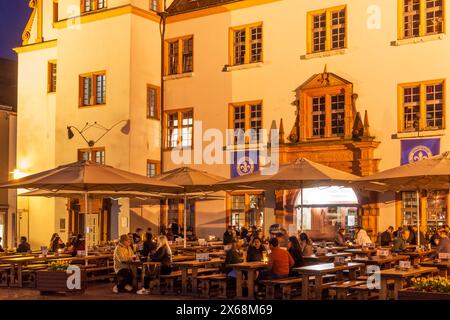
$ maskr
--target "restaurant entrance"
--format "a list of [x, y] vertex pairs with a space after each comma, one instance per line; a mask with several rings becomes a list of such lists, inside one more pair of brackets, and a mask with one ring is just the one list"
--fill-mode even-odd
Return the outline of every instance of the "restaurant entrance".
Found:
[[[109, 198], [101, 198], [99, 199], [92, 199], [92, 211], [90, 224], [91, 228], [90, 232], [91, 236], [90, 243], [99, 243], [103, 241], [111, 240], [111, 232], [110, 228], [111, 220], [111, 214], [112, 200]], [[72, 235], [85, 234], [86, 230], [87, 217], [85, 212], [84, 199], [73, 198], [69, 200], [70, 205], [69, 208], [69, 231]]]
[[359, 206], [357, 196], [351, 188], [333, 187], [328, 187], [324, 188], [311, 188], [303, 190], [303, 213], [301, 210], [301, 196], [299, 195], [296, 202], [295, 219], [297, 230], [301, 230], [307, 233], [311, 237], [315, 239], [332, 240], [340, 228], [345, 228], [348, 235], [353, 236], [354, 232], [354, 227], [359, 224], [358, 217], [358, 210]]

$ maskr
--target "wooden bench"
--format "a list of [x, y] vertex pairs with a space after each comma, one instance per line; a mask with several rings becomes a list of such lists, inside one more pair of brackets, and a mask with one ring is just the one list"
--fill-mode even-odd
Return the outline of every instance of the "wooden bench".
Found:
[[350, 289], [351, 291], [355, 291], [357, 294], [357, 299], [360, 300], [364, 300], [375, 299], [379, 297], [379, 290], [377, 289], [371, 288], [373, 289], [369, 289], [366, 283], [356, 286], [355, 286]]
[[362, 281], [356, 281], [358, 280], [354, 281], [345, 281], [345, 282], [332, 285], [330, 288], [331, 289], [336, 291], [336, 299], [341, 300], [346, 300], [348, 297], [349, 289], [356, 286], [362, 285], [366, 282]]
[[[83, 269], [85, 269], [87, 273], [88, 281], [92, 281], [110, 279], [114, 279], [118, 276], [114, 273], [114, 267], [115, 266], [112, 265], [108, 266], [87, 266]], [[107, 270], [107, 273], [102, 273]]]
[[209, 298], [212, 296], [211, 291], [217, 286], [219, 292], [217, 298], [227, 298], [227, 274], [214, 274], [212, 275], [207, 275], [197, 276], [196, 278], [199, 282], [199, 295], [205, 298]]
[[0, 287], [7, 287], [9, 286], [9, 282], [11, 267], [10, 265], [0, 265]]

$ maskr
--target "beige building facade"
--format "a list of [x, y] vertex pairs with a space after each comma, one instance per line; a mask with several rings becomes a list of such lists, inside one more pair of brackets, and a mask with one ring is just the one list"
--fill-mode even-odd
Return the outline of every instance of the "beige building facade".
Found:
[[[179, 166], [173, 149], [181, 145], [184, 152], [206, 150], [209, 138], [193, 128], [200, 123], [204, 133], [213, 128], [225, 138], [227, 129], [278, 129], [280, 137], [280, 161], [285, 162], [302, 156], [359, 175], [365, 175], [400, 165], [402, 157], [411, 160], [448, 150], [446, 110], [449, 43], [446, 33], [448, 9], [446, 1], [404, 0], [355, 1], [345, 0], [304, 1], [292, 0], [168, 1], [166, 15], [157, 14], [164, 6], [158, 1], [136, 0], [37, 0], [32, 2], [32, 15], [24, 33], [24, 46], [15, 49], [19, 56], [19, 73], [17, 170], [25, 175], [83, 158], [94, 160], [137, 173], [150, 175]], [[221, 236], [227, 224], [268, 227], [274, 223], [281, 223], [291, 230], [302, 228], [321, 238], [330, 229], [361, 224], [375, 235], [387, 227], [413, 223], [416, 211], [410, 195], [359, 195], [347, 190], [329, 189], [322, 198], [322, 190], [309, 190], [305, 195], [306, 208], [300, 213], [298, 191], [278, 191], [274, 194], [235, 192], [220, 200], [191, 203], [188, 225], [198, 237]], [[182, 205], [173, 199], [167, 205], [126, 200], [99, 200], [94, 207], [98, 217], [95, 221], [99, 241], [113, 238], [138, 226], [155, 227], [175, 221], [182, 224]], [[82, 201], [76, 200], [19, 197], [19, 206], [28, 210], [28, 232], [32, 246], [45, 245], [54, 231], [66, 236], [84, 229]], [[422, 223], [424, 228], [448, 222], [446, 191], [424, 193], [422, 201]], [[95, 122], [108, 129], [118, 124], [91, 148], [76, 131], [72, 140], [67, 137], [68, 125], [80, 129]], [[212, 164], [202, 159], [184, 164], [226, 177], [242, 172], [242, 165]], [[226, 150], [257, 152], [258, 145], [231, 143], [224, 145]], [[82, 133], [94, 141], [106, 131], [95, 125]], [[130, 130], [121, 130], [122, 124], [129, 120]], [[260, 164], [258, 157], [246, 160]], [[161, 29], [165, 32], [161, 49]]]

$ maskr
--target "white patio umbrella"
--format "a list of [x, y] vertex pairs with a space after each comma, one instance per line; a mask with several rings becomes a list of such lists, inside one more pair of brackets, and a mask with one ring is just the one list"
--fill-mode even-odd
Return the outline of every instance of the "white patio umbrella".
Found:
[[[84, 195], [85, 203], [85, 213], [89, 214], [88, 225], [85, 229], [88, 236], [90, 232], [90, 205], [88, 209], [88, 195], [101, 191], [114, 193], [121, 192], [143, 192], [160, 194], [163, 193], [177, 193], [182, 192], [183, 188], [174, 184], [140, 175], [105, 165], [83, 160], [76, 162], [64, 165], [18, 179], [10, 181], [4, 184], [0, 184], [0, 188], [7, 189], [39, 189], [54, 192], [68, 191], [77, 192]], [[89, 236], [86, 246], [86, 255], [88, 254], [89, 240]]]
[[420, 219], [421, 215], [420, 204], [420, 195], [423, 190], [450, 189], [450, 152], [445, 152], [439, 155], [416, 162], [396, 167], [365, 177], [358, 179], [355, 183], [358, 188], [369, 190], [373, 190], [374, 182], [385, 192], [390, 191], [398, 192], [405, 191], [416, 191], [417, 199], [417, 206], [418, 246], [420, 246]]
[[187, 204], [188, 194], [193, 194], [193, 195], [207, 191], [211, 191], [213, 185], [221, 181], [227, 180], [226, 178], [211, 174], [207, 172], [194, 169], [187, 167], [181, 167], [164, 173], [154, 178], [161, 180], [162, 181], [169, 182], [183, 187], [184, 207], [184, 247], [187, 248], [187, 239], [186, 235], [187, 229]]

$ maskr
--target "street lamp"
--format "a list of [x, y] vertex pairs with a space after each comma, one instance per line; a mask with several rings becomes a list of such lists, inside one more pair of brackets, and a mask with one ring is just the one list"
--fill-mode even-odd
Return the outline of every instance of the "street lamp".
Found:
[[[91, 125], [88, 121], [85, 125], [81, 130], [74, 126], [67, 126], [67, 133], [69, 141], [75, 137], [74, 130], [80, 134], [80, 135], [86, 142], [90, 148], [94, 147], [97, 142], [101, 140], [104, 136], [117, 126], [122, 123], [124, 123], [121, 129], [121, 132], [126, 135], [130, 133], [130, 120], [121, 120], [112, 126], [108, 128], [96, 122]], [[88, 140], [85, 135], [85, 132], [92, 128], [100, 129], [105, 132], [99, 136], [96, 140]]]

